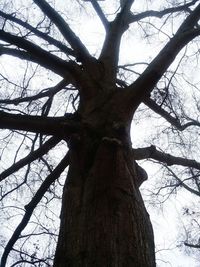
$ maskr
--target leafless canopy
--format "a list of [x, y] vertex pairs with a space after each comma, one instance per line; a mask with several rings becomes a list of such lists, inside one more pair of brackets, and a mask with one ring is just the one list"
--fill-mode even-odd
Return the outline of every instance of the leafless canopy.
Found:
[[[200, 5], [198, 0], [188, 1], [157, 1], [157, 6], [153, 7], [153, 1], [99, 1], [95, 0], [75, 1], [44, 0], [12, 1], [2, 0], [0, 4], [0, 126], [1, 130], [0, 143], [1, 170], [0, 177], [1, 183], [0, 190], [2, 222], [6, 225], [5, 232], [0, 233], [1, 244], [2, 258], [1, 266], [5, 267], [8, 260], [12, 266], [51, 266], [57, 235], [57, 227], [59, 212], [55, 209], [60, 202], [63, 182], [69, 162], [68, 148], [71, 138], [80, 131], [85, 119], [80, 120], [79, 113], [85, 100], [97, 103], [101, 107], [104, 103], [104, 96], [108, 97], [114, 92], [123, 92], [121, 99], [135, 113], [133, 123], [150, 120], [158, 126], [142, 135], [145, 139], [140, 148], [135, 136], [133, 138], [133, 158], [138, 161], [147, 160], [161, 164], [168, 175], [166, 180], [159, 186], [169, 194], [174, 190], [182, 188], [200, 197], [200, 162], [198, 153], [199, 149], [199, 82], [194, 72], [198, 69], [200, 25]], [[138, 38], [152, 49], [160, 52], [151, 51], [155, 57], [141, 58], [139, 62], [134, 44]], [[86, 23], [87, 17], [97, 25], [101, 34], [97, 42], [88, 29], [84, 36], [80, 29], [87, 29], [77, 23]], [[199, 248], [198, 240], [192, 237], [184, 244]], [[131, 45], [128, 52], [131, 60], [127, 56], [126, 38]], [[89, 45], [91, 37], [96, 46], [95, 50]], [[88, 114], [95, 109], [91, 104]], [[41, 236], [45, 237], [43, 242], [39, 241]], [[51, 243], [49, 250], [46, 243]]]

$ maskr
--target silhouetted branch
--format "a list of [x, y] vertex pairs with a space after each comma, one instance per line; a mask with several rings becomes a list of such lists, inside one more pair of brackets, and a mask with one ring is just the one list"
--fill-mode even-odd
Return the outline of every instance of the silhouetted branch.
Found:
[[128, 20], [128, 18], [131, 13], [130, 11], [131, 7], [133, 4], [135, 0], [120, 0], [120, 6], [121, 10], [119, 14], [118, 15], [119, 18], [120, 16], [120, 20], [124, 19], [124, 22], [122, 23], [128, 23], [127, 18]]
[[6, 13], [0, 10], [0, 16], [1, 16], [7, 20], [13, 21], [15, 23], [19, 25], [24, 27], [24, 28], [28, 30], [32, 33], [48, 42], [50, 44], [55, 46], [61, 50], [63, 52], [70, 55], [74, 56], [74, 51], [59, 41], [55, 39], [47, 34], [40, 31], [36, 28], [18, 18], [17, 18], [10, 14], [6, 14]]
[[200, 244], [192, 244], [185, 242], [184, 241], [184, 245], [189, 247], [192, 248], [196, 248], [200, 249]]
[[53, 171], [44, 181], [32, 199], [25, 207], [25, 213], [21, 221], [15, 230], [12, 236], [6, 246], [3, 253], [1, 261], [1, 267], [5, 267], [6, 265], [7, 258], [14, 245], [20, 236], [22, 232], [28, 223], [33, 212], [38, 203], [39, 203], [46, 192], [52, 183], [57, 179], [58, 179], [61, 174], [68, 165], [69, 163], [69, 156], [67, 153], [66, 155]]
[[[11, 104], [18, 105], [19, 103], [28, 102], [46, 97], [51, 97], [66, 87], [70, 82], [69, 80], [62, 79], [64, 80], [61, 81], [56, 85], [55, 86], [44, 89], [42, 91], [35, 95], [31, 96], [24, 97], [20, 97], [13, 99], [0, 99], [0, 104]], [[71, 88], [70, 90], [72, 90]]]
[[110, 78], [108, 82], [112, 84], [115, 84], [116, 80], [116, 75], [119, 56], [119, 52], [121, 39], [124, 32], [127, 30], [128, 26], [128, 21], [127, 23], [128, 16], [130, 12], [130, 9], [134, 0], [128, 0], [130, 1], [126, 1], [126, 2], [121, 10], [117, 15], [114, 20], [114, 21], [110, 22], [108, 30], [107, 30], [105, 39], [99, 59], [103, 64], [104, 68], [105, 76]]
[[37, 63], [37, 62], [36, 58], [32, 56], [28, 53], [24, 51], [17, 49], [10, 48], [3, 46], [5, 45], [0, 45], [0, 56], [3, 55], [8, 55], [16, 57], [23, 60], [27, 60]]
[[180, 165], [186, 167], [191, 167], [200, 170], [200, 163], [194, 160], [188, 159], [181, 157], [177, 157], [157, 150], [155, 146], [151, 146], [143, 148], [133, 149], [133, 155], [136, 160], [141, 160], [150, 158], [160, 162], [162, 162], [169, 166], [174, 165]]
[[77, 58], [84, 62], [85, 61], [89, 60], [91, 57], [89, 53], [86, 48], [80, 40], [71, 29], [69, 26], [58, 12], [57, 12], [44, 0], [34, 0], [34, 3], [41, 9], [44, 14], [48, 16], [48, 17], [56, 26], [62, 34], [64, 38], [68, 41], [72, 48], [73, 48]]
[[21, 159], [10, 167], [4, 171], [0, 174], [0, 182], [13, 173], [17, 171], [21, 168], [39, 158], [45, 154], [52, 148], [60, 141], [60, 139], [53, 137], [52, 137], [40, 147], [36, 150], [31, 152], [25, 157]]
[[175, 13], [179, 12], [184, 11], [188, 12], [189, 7], [190, 7], [194, 5], [198, 2], [198, 0], [194, 0], [186, 4], [177, 6], [176, 7], [168, 8], [165, 9], [160, 11], [150, 10], [143, 12], [142, 12], [138, 14], [133, 14], [129, 16], [129, 23], [131, 23], [150, 17], [154, 17], [161, 18], [166, 15]]
[[[19, 267], [19, 264], [25, 264], [26, 263], [31, 266], [31, 265], [34, 266], [35, 265], [36, 267], [36, 265], [41, 263], [45, 263], [45, 261], [43, 260], [39, 260], [41, 259], [37, 260], [32, 259], [30, 260], [20, 260], [11, 265], [10, 267], [14, 267], [18, 265]], [[46, 264], [46, 266], [51, 266], [48, 264]]]
[[47, 117], [37, 116], [27, 115], [11, 114], [4, 112], [0, 111], [0, 129], [4, 129], [28, 131], [48, 135], [54, 135], [62, 138], [63, 137], [67, 138], [67, 136], [73, 133], [77, 132], [78, 129], [79, 131], [80, 126], [78, 122], [74, 120], [73, 119], [73, 114], [71, 118], [63, 117]]
[[102, 24], [103, 24], [106, 31], [107, 31], [108, 27], [109, 27], [109, 23], [106, 17], [105, 16], [105, 15], [102, 10], [100, 6], [96, 0], [91, 0], [93, 1], [90, 1], [95, 10], [99, 17], [102, 22]]
[[151, 109], [158, 114], [168, 121], [171, 125], [175, 127], [179, 130], [182, 131], [191, 126], [195, 126], [200, 127], [200, 122], [193, 120], [186, 123], [182, 125], [178, 118], [176, 118], [172, 116], [160, 106], [154, 101], [152, 99], [148, 98], [143, 101], [143, 103], [149, 107]]
[[189, 192], [199, 197], [200, 197], [200, 192], [192, 188], [185, 183], [185, 181], [183, 181], [177, 176], [173, 170], [166, 166], [165, 166], [167, 169], [178, 182], [178, 186], [182, 186], [184, 188]]
[[9, 33], [2, 30], [0, 30], [0, 40], [2, 40], [11, 44], [15, 45], [19, 48], [20, 48], [26, 51], [17, 50], [9, 48], [0, 47], [0, 55], [4, 53], [16, 56], [18, 56], [23, 59], [23, 58], [26, 59], [31, 60], [48, 69], [49, 69], [57, 74], [62, 76], [65, 77], [68, 73], [69, 72], [73, 77], [77, 70], [75, 66], [77, 65], [73, 62], [67, 62], [43, 49], [37, 45], [21, 37], [13, 35]]
[[134, 100], [134, 105], [136, 105], [136, 101], [139, 105], [145, 99], [149, 97], [150, 93], [153, 89], [162, 76], [174, 60], [183, 47], [196, 37], [200, 35], [200, 28], [195, 26], [200, 18], [200, 3], [190, 14], [186, 19], [181, 25], [176, 33], [169, 41], [165, 46], [144, 71], [134, 83], [128, 87], [127, 100], [133, 103]]

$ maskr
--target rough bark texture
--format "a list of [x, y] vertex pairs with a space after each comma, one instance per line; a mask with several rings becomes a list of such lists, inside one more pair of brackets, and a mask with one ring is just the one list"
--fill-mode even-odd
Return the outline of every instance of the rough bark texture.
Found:
[[[54, 267], [79, 266], [112, 266], [151, 267], [155, 266], [154, 245], [153, 233], [149, 217], [142, 200], [139, 190], [140, 181], [138, 167], [133, 161], [131, 145], [126, 121], [126, 126], [113, 130], [113, 126], [109, 128], [108, 124], [101, 128], [101, 132], [88, 130], [88, 127], [84, 127], [80, 135], [74, 137], [70, 144], [70, 166], [63, 194], [63, 198], [61, 216], [61, 224], [56, 254], [54, 263]], [[115, 108], [111, 104], [112, 115], [115, 114]], [[110, 121], [108, 113], [104, 117], [105, 120]], [[123, 112], [119, 112], [121, 117]]]

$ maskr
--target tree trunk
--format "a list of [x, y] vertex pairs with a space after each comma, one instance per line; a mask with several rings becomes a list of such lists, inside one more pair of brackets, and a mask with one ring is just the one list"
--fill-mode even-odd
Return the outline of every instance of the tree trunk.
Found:
[[74, 267], [78, 266], [83, 267], [124, 267], [155, 267], [154, 244], [153, 232], [148, 214], [146, 210], [139, 190], [140, 180], [138, 169], [133, 159], [130, 137], [130, 125], [132, 120], [133, 108], [128, 105], [125, 97], [123, 91], [115, 91], [114, 93], [108, 94], [101, 94], [94, 99], [85, 98], [79, 110], [80, 118], [82, 129], [78, 134], [74, 135], [68, 143], [70, 152], [70, 162], [68, 175], [64, 189], [61, 213], [61, 223], [56, 253], [54, 263], [54, 267]]
[[103, 267], [107, 266], [112, 267], [155, 267], [154, 244], [153, 232], [149, 217], [139, 191], [139, 181], [137, 169], [132, 157], [130, 142], [126, 142], [129, 137], [127, 135], [120, 139], [115, 137], [99, 136], [86, 130], [79, 137], [75, 137], [70, 147], [70, 165], [63, 194], [60, 231], [54, 263], [54, 267], [80, 266], [81, 267], [87, 266], [92, 267], [96, 266]]

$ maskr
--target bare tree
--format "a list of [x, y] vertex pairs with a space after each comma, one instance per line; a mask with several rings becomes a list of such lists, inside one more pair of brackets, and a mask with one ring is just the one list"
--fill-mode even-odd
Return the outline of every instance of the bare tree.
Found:
[[[0, 39], [1, 71], [0, 128], [2, 129], [1, 144], [2, 171], [0, 175], [2, 210], [7, 210], [7, 218], [19, 216], [21, 220], [4, 246], [1, 262], [2, 267], [6, 266], [9, 255], [15, 259], [11, 266], [51, 266], [52, 253], [41, 254], [41, 250], [47, 250], [42, 243], [34, 243], [33, 254], [27, 248], [35, 236], [48, 235], [48, 243], [57, 242], [57, 246], [54, 259], [54, 267], [75, 266], [156, 266], [155, 257], [153, 232], [149, 216], [144, 205], [139, 188], [143, 181], [147, 179], [147, 173], [138, 165], [137, 160], [151, 159], [162, 163], [172, 175], [176, 182], [173, 188], [182, 187], [194, 193], [183, 177], [178, 176], [170, 166], [186, 168], [192, 172], [192, 180], [199, 188], [199, 178], [200, 162], [181, 154], [180, 147], [188, 145], [184, 142], [175, 144], [177, 139], [183, 138], [182, 132], [197, 129], [200, 123], [194, 109], [198, 109], [198, 99], [191, 108], [184, 106], [181, 91], [183, 84], [187, 84], [186, 90], [198, 91], [198, 84], [190, 82], [185, 72], [178, 71], [192, 58], [193, 63], [198, 61], [199, 52], [198, 43], [200, 32], [200, 5], [198, 0], [188, 1], [159, 1], [160, 9], [150, 9], [147, 1], [140, 1], [141, 8], [137, 7], [138, 1], [132, 0], [114, 3], [111, 11], [108, 1], [58, 1], [36, 0], [23, 2], [6, 0], [0, 3]], [[145, 113], [147, 109], [167, 123], [166, 130], [173, 134], [173, 155], [156, 147], [164, 141], [157, 136], [156, 143], [146, 147], [140, 148], [131, 142], [130, 131], [131, 123], [135, 121], [138, 113]], [[154, 58], [144, 62], [128, 62], [124, 64], [120, 62], [121, 55], [120, 50], [123, 35], [134, 32], [141, 34], [143, 39], [156, 41], [160, 33], [165, 37], [162, 49]], [[104, 32], [104, 42], [93, 54], [79, 37], [76, 29], [69, 17], [73, 14], [78, 15], [78, 8], [83, 8], [101, 21]], [[51, 213], [56, 208], [61, 197], [60, 191], [67, 166], [67, 177], [64, 182], [58, 239], [49, 225], [45, 226], [47, 219], [53, 223], [54, 219], [46, 215], [46, 208]], [[9, 211], [14, 206], [7, 201], [9, 195], [15, 202], [15, 211]], [[52, 199], [56, 201], [51, 207]], [[9, 149], [11, 153], [7, 159]], [[33, 230], [35, 225], [37, 232]]]

